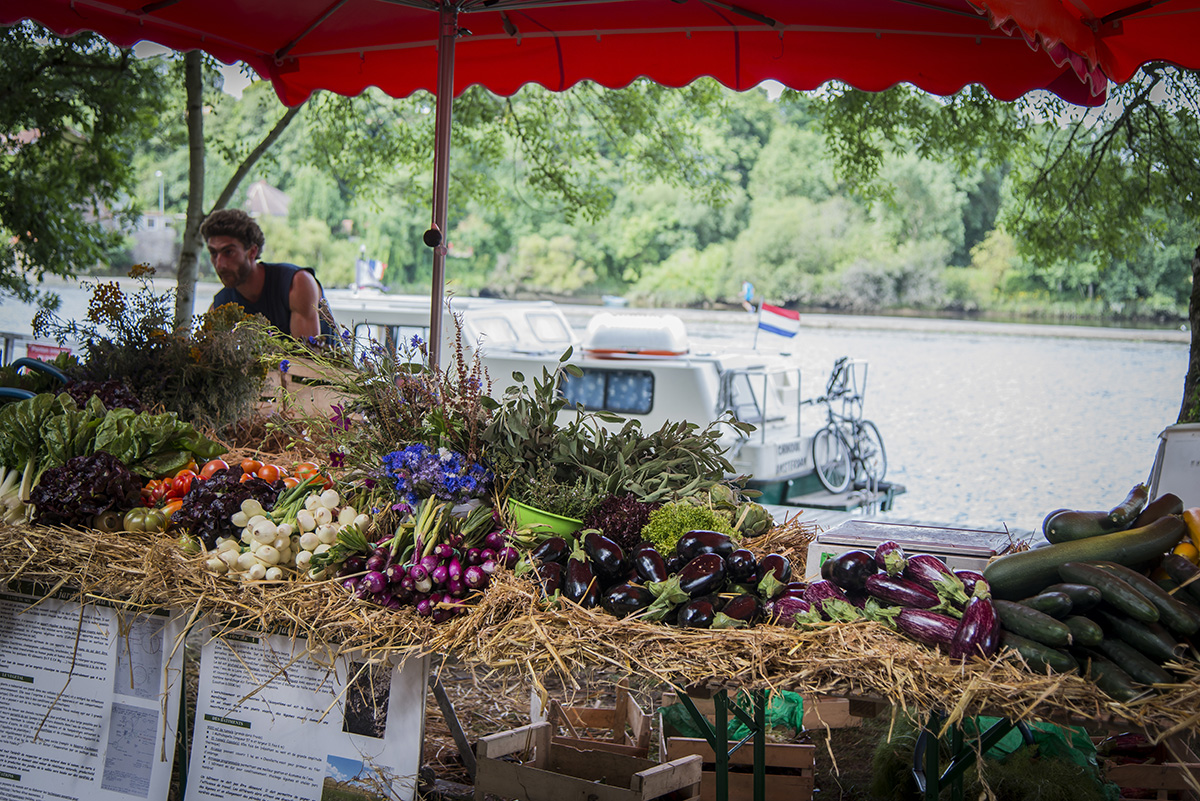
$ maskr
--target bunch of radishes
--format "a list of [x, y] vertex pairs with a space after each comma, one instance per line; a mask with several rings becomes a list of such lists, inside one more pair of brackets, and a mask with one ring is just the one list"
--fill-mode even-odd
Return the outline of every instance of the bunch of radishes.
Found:
[[343, 586], [356, 596], [389, 608], [415, 607], [418, 614], [440, 622], [467, 612], [472, 594], [485, 590], [494, 574], [500, 567], [511, 567], [518, 559], [518, 552], [508, 541], [508, 533], [497, 525], [491, 509], [484, 506], [462, 518], [451, 515], [446, 504], [431, 498], [420, 503], [411, 519], [402, 523], [395, 534], [354, 553], [349, 553], [337, 565], [337, 575], [342, 577]]

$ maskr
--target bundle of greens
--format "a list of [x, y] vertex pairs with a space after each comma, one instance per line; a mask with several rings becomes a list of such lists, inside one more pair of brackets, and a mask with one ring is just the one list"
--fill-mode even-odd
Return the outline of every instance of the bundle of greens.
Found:
[[105, 451], [143, 479], [171, 475], [186, 466], [194, 458], [201, 461], [222, 455], [224, 446], [201, 435], [191, 424], [182, 422], [172, 413], [152, 415], [123, 408], [108, 410], [94, 394], [81, 409], [69, 395], [44, 393], [28, 399], [3, 405], [0, 410], [0, 509], [7, 523], [32, 517], [32, 511], [27, 508], [33, 491], [48, 470], [62, 466], [74, 458]]

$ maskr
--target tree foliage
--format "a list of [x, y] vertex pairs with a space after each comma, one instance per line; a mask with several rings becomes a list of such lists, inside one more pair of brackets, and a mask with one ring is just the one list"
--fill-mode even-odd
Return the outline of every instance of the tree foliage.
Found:
[[0, 296], [8, 293], [26, 302], [36, 300], [54, 307], [58, 298], [37, 288], [46, 275], [73, 276], [103, 260], [120, 244], [137, 208], [126, 199], [134, 188], [133, 155], [152, 129], [163, 100], [155, 67], [93, 35], [82, 34], [65, 40], [54, 37], [30, 22], [0, 30], [0, 212]]

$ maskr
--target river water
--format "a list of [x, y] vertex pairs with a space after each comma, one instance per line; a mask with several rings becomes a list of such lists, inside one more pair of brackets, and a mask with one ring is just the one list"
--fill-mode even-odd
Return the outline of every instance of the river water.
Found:
[[[909, 319], [803, 315], [800, 333], [792, 339], [761, 333], [757, 347], [794, 353], [801, 364], [804, 396], [819, 395], [836, 357], [847, 356], [869, 362], [864, 415], [877, 423], [888, 451], [888, 480], [905, 485], [907, 492], [898, 497], [890, 517], [965, 527], [1007, 526], [1014, 531], [1034, 531], [1049, 511], [1063, 507], [1097, 509], [1113, 507], [1135, 483], [1148, 479], [1161, 431], [1177, 419], [1188, 358], [1187, 332], [1157, 332]], [[750, 346], [755, 338], [755, 317], [741, 312], [683, 312], [677, 312], [686, 322], [695, 349], [714, 349], [733, 343]], [[32, 310], [9, 300], [0, 309], [0, 331], [28, 333]], [[85, 313], [88, 293], [79, 287], [63, 287], [63, 319]], [[571, 323], [580, 329], [597, 307], [566, 307]], [[197, 308], [205, 309], [217, 286], [198, 286]]]

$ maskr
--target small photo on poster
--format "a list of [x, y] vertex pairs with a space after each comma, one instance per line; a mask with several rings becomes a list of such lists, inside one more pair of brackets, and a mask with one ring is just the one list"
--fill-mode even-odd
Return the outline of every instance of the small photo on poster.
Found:
[[320, 801], [380, 801], [399, 797], [393, 791], [387, 777], [389, 770], [366, 764], [360, 759], [343, 757], [335, 755], [327, 755], [326, 769]]
[[379, 739], [385, 738], [387, 716], [393, 665], [386, 663], [368, 663], [350, 662], [350, 682], [346, 688], [343, 727], [344, 732]]

